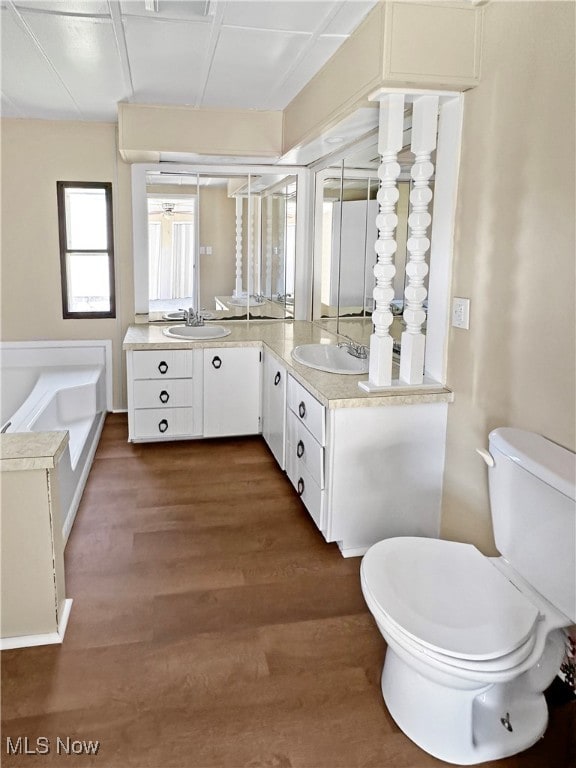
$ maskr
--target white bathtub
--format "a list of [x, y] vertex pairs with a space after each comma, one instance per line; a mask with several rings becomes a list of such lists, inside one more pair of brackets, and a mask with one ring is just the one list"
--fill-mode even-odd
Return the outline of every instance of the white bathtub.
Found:
[[58, 431], [69, 431], [69, 443], [59, 465], [59, 475], [62, 510], [62, 535], [66, 543], [74, 520], [98, 442], [107, 410], [111, 410], [111, 341], [60, 342], [7, 342], [0, 344], [0, 385], [1, 431], [7, 433]]

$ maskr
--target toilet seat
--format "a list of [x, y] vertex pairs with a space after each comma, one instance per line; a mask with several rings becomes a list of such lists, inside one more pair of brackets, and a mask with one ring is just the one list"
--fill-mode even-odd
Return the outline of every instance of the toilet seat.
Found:
[[400, 537], [380, 541], [368, 550], [363, 559], [361, 569], [363, 590], [376, 617], [398, 637], [440, 662], [461, 668], [497, 671], [515, 666], [529, 655], [534, 645], [539, 612], [536, 606], [522, 593], [472, 545], [435, 539]]

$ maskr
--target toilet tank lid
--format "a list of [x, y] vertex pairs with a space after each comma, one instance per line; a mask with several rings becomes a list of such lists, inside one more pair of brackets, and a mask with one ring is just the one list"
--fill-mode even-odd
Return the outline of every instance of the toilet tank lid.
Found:
[[538, 434], [515, 428], [499, 428], [490, 432], [489, 437], [490, 445], [533, 475], [573, 500], [576, 500], [576, 454]]

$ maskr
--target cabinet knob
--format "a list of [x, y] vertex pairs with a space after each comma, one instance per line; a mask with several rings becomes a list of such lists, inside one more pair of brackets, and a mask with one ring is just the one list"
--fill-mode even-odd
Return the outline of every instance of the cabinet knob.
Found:
[[158, 427], [160, 432], [163, 433], [167, 431], [168, 427], [168, 421], [165, 419], [163, 419], [159, 422]]
[[161, 361], [158, 366], [158, 370], [163, 376], [168, 370], [168, 365], [165, 361]]
[[215, 369], [219, 369], [222, 365], [222, 360], [217, 356], [215, 356], [212, 361], [212, 364]]
[[305, 402], [301, 401], [298, 407], [299, 417], [304, 418], [306, 414], [306, 409]]
[[275, 376], [274, 381], [274, 385], [276, 386], [280, 383], [281, 379], [281, 375], [279, 371], [278, 371]]
[[305, 486], [303, 478], [299, 478], [298, 480], [297, 487], [297, 492], [300, 497], [302, 496], [304, 492]]
[[305, 448], [304, 444], [302, 440], [299, 440], [296, 451], [298, 459], [299, 458], [300, 458], [304, 455], [305, 449]]
[[169, 394], [166, 390], [162, 390], [159, 395], [159, 398], [161, 402], [165, 404], [169, 401]]

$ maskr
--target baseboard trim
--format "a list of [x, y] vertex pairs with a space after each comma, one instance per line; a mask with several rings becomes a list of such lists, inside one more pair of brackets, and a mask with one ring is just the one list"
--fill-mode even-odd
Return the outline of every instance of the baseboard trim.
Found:
[[0, 639], [0, 651], [20, 648], [62, 643], [67, 626], [72, 606], [73, 600], [69, 598], [64, 601], [64, 605], [57, 632], [31, 635], [9, 637]]

